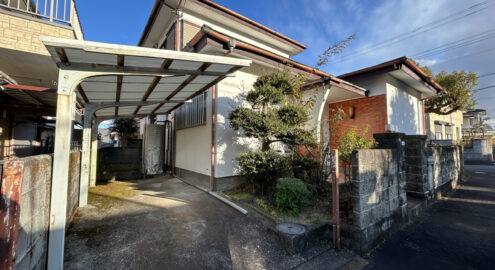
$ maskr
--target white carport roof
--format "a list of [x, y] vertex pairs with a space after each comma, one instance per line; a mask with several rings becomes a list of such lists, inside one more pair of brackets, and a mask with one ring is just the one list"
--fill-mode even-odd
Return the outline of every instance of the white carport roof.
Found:
[[76, 95], [79, 102], [85, 108], [81, 163], [81, 175], [79, 181], [79, 207], [87, 204], [90, 165], [91, 143], [91, 138], [97, 125], [91, 123], [94, 113], [99, 118], [109, 118], [125, 116], [140, 116], [150, 114], [166, 114], [187, 100], [199, 94], [222, 80], [229, 74], [239, 69], [250, 65], [252, 61], [228, 57], [128, 46], [83, 41], [40, 37], [59, 69], [55, 140], [50, 205], [50, 227], [48, 253], [48, 269], [62, 269], [65, 234], [70, 151], [72, 130], [72, 122], [74, 118]]
[[[77, 88], [77, 96], [80, 103], [102, 103], [120, 105], [108, 107], [96, 111], [96, 116], [118, 116], [156, 114], [164, 114], [168, 113], [182, 103], [206, 90], [223, 79], [229, 74], [239, 69], [250, 65], [250, 60], [177, 51], [129, 46], [74, 40], [45, 37], [41, 37], [41, 39], [59, 68], [88, 72], [97, 72], [94, 76], [83, 79]], [[129, 106], [134, 102], [141, 102], [143, 103]]]

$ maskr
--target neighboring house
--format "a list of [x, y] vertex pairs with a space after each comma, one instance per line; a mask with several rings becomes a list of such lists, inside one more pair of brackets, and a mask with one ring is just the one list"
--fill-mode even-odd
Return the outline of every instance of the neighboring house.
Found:
[[119, 136], [116, 132], [112, 132], [107, 128], [98, 128], [98, 148], [115, 147], [120, 147], [121, 145], [120, 141]]
[[55, 108], [57, 104], [56, 85], [58, 78], [58, 68], [51, 58], [49, 53], [38, 38], [42, 36], [48, 36], [75, 39], [83, 39], [82, 33], [74, 2], [73, 0], [33, 1], [22, 1], [0, 0], [0, 148], [0, 159], [11, 158], [15, 156], [23, 156], [53, 151], [53, 126], [54, 120], [46, 118], [55, 116]]
[[462, 129], [463, 137], [471, 137], [480, 136], [491, 135], [495, 134], [494, 128], [484, 121], [487, 115], [487, 111], [483, 109], [476, 109], [471, 111], [465, 112], [463, 115], [463, 120]]
[[450, 140], [454, 142], [458, 142], [462, 140], [463, 111], [456, 111], [446, 115], [441, 115], [433, 113], [426, 113], [425, 117], [426, 129], [426, 135], [428, 136], [428, 140]]
[[423, 100], [438, 94], [443, 88], [430, 78], [412, 61], [404, 56], [387, 62], [339, 76], [339, 78], [346, 80], [367, 90], [366, 97], [329, 104], [330, 110], [342, 108], [346, 114], [345, 118], [339, 123], [339, 129], [348, 129], [355, 125], [359, 134], [366, 128], [369, 127], [367, 137], [371, 139], [374, 133], [399, 132], [409, 135], [425, 135], [425, 126]]
[[[243, 94], [249, 91], [258, 76], [277, 70], [286, 69], [305, 75], [309, 81], [305, 89], [312, 90], [317, 100], [313, 110], [313, 118], [310, 127], [314, 127], [319, 137], [324, 133], [320, 121], [325, 115], [325, 102], [329, 100], [337, 101], [365, 96], [365, 90], [313, 68], [294, 61], [289, 58], [303, 51], [306, 46], [213, 2], [204, 0], [177, 1], [156, 1], [155, 5], [139, 42], [139, 46], [177, 50], [250, 59], [254, 61], [249, 68], [243, 68], [220, 82], [214, 81], [210, 89], [184, 104], [179, 104], [172, 109], [166, 119], [173, 122], [175, 136], [170, 138], [167, 134], [165, 153], [172, 152], [170, 162], [177, 175], [208, 188], [212, 180], [215, 187], [221, 189], [229, 187], [239, 180], [235, 158], [242, 152], [259, 147], [258, 142], [243, 136], [242, 131], [234, 131], [229, 126], [228, 115], [235, 107], [248, 105], [243, 101]], [[164, 117], [159, 117], [158, 122], [168, 123]], [[192, 94], [183, 89], [185, 95]], [[181, 87], [179, 82], [176, 87]]]

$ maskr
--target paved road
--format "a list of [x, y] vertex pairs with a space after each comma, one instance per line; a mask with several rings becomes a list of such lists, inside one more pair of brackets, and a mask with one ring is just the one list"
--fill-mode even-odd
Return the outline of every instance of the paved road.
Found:
[[489, 166], [470, 165], [465, 168], [474, 177], [464, 184], [447, 200], [440, 201], [435, 204], [420, 218], [411, 225], [395, 234], [372, 254], [367, 269], [495, 269], [495, 165]]
[[[64, 269], [227, 269], [289, 269], [294, 268], [307, 269], [312, 265], [320, 265], [320, 260], [325, 259], [324, 269], [338, 269], [350, 262], [355, 264], [356, 255], [348, 251], [344, 251], [337, 253], [327, 247], [316, 247], [306, 254], [300, 255], [289, 255], [279, 245], [272, 235], [267, 232], [266, 224], [254, 216], [246, 216], [207, 194], [175, 178], [160, 177], [127, 183], [115, 182], [91, 189], [89, 205], [79, 211], [67, 233], [65, 255]], [[304, 264], [310, 260], [311, 264]]]

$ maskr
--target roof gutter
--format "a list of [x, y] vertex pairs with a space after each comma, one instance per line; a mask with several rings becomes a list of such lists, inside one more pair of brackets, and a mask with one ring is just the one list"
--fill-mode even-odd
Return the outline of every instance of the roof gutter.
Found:
[[294, 61], [290, 59], [279, 56], [275, 54], [256, 47], [223, 35], [215, 31], [207, 26], [203, 26], [201, 29], [186, 46], [190, 50], [205, 35], [209, 36], [219, 41], [230, 48], [232, 42], [235, 42], [235, 48], [246, 50], [254, 53], [271, 59], [281, 63], [285, 65], [288, 65], [307, 72], [323, 77], [329, 77], [333, 80], [340, 83], [342, 80], [332, 76], [330, 74]]
[[431, 78], [418, 66], [410, 59], [406, 57], [402, 57], [396, 59], [379, 64], [378, 65], [366, 68], [356, 71], [344, 74], [337, 77], [345, 79], [347, 78], [367, 73], [386, 69], [388, 68], [394, 70], [398, 70], [402, 69], [402, 66], [405, 65], [420, 77], [424, 81], [431, 85], [437, 92], [441, 92], [445, 90], [436, 82]]
[[[180, 0], [177, 6], [178, 7], [174, 7], [169, 4], [164, 0], [156, 0], [151, 12], [150, 16], [146, 24], [140, 39], [137, 45], [138, 46], [142, 46], [149, 33], [149, 32], [157, 17], [161, 10], [162, 6], [165, 6], [172, 10], [176, 10], [175, 11], [179, 10], [184, 0]], [[177, 12], [176, 11], [176, 16], [179, 16]]]

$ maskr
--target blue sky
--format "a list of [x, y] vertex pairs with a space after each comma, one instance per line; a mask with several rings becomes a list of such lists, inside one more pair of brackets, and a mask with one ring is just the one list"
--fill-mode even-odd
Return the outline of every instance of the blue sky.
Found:
[[[476, 72], [480, 75], [495, 73], [495, 18], [495, 1], [477, 0], [380, 0], [317, 0], [283, 0], [277, 1], [255, 0], [244, 1], [228, 0], [217, 0], [218, 3], [306, 45], [308, 49], [292, 59], [314, 66], [322, 50], [354, 33], [357, 37], [345, 51], [332, 62], [320, 69], [337, 75], [380, 63], [401, 56], [415, 57], [420, 63], [430, 65], [434, 72], [458, 70], [462, 69]], [[155, 0], [127, 1], [105, 0], [106, 1], [86, 0], [77, 2], [86, 40], [133, 45], [137, 44]], [[491, 117], [495, 119], [495, 88], [489, 88], [476, 94], [479, 103], [477, 107], [487, 109]], [[479, 88], [495, 85], [495, 74], [481, 77]], [[399, 36], [403, 37], [393, 42], [383, 42]], [[450, 49], [442, 50], [450, 44]], [[467, 43], [459, 42], [476, 41]]]

